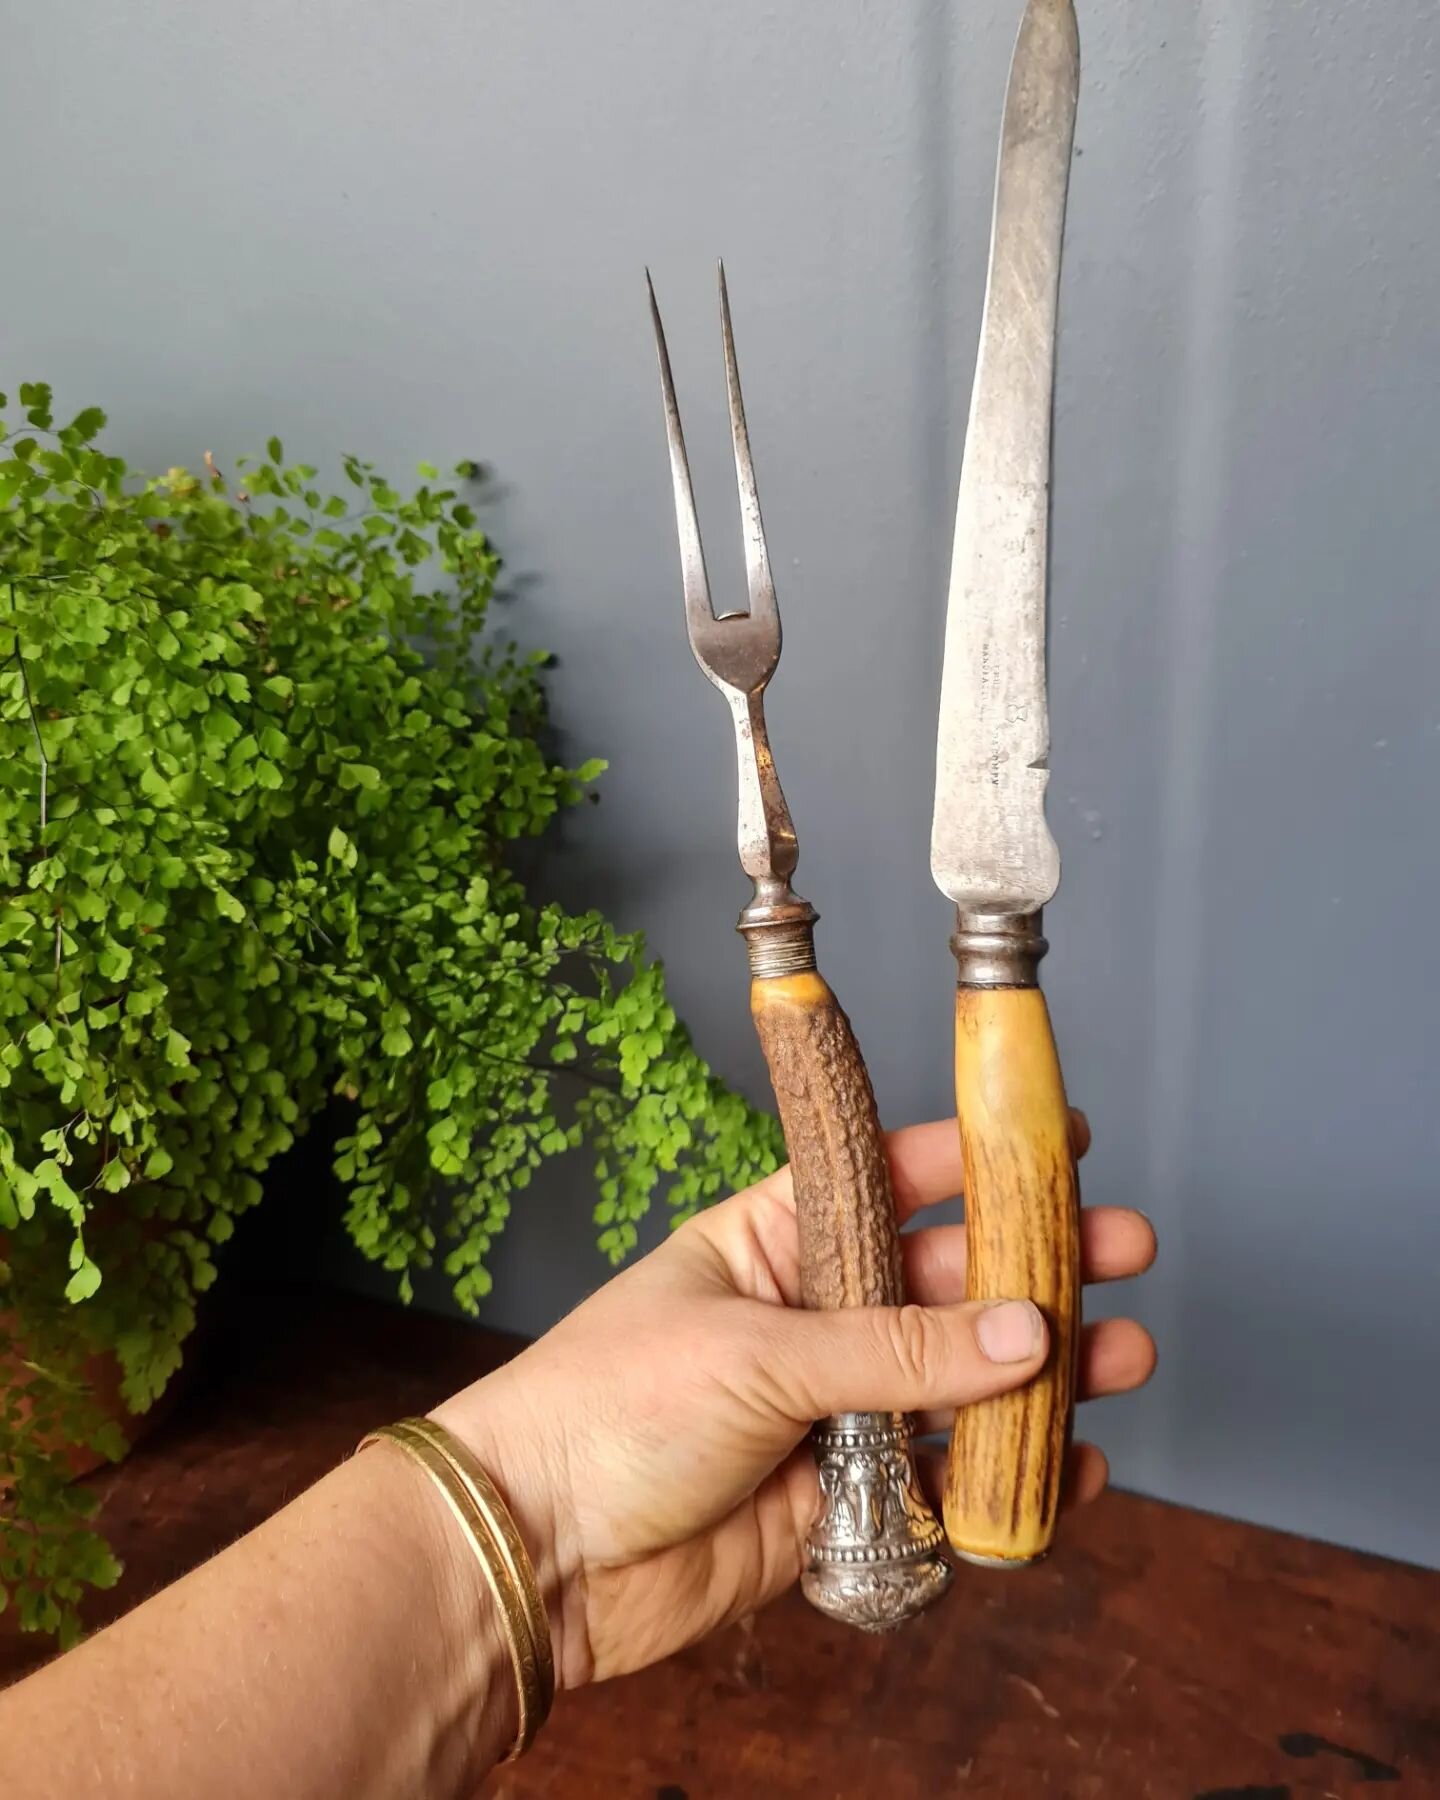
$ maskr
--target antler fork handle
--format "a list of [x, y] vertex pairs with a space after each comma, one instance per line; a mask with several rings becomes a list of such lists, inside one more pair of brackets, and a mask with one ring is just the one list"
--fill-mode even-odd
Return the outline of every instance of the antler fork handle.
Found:
[[[889, 1168], [869, 1075], [847, 1015], [815, 966], [812, 919], [751, 924], [741, 916], [752, 963], [751, 1011], [775, 1093], [790, 1159], [799, 1237], [802, 1303], [816, 1309], [900, 1305], [905, 1295]], [[851, 1413], [823, 1421], [813, 1434], [822, 1502], [809, 1536], [803, 1590], [814, 1606], [845, 1622], [869, 1630], [888, 1630], [922, 1611], [944, 1592], [953, 1573], [942, 1555], [944, 1532], [918, 1490], [907, 1417], [899, 1413]]]

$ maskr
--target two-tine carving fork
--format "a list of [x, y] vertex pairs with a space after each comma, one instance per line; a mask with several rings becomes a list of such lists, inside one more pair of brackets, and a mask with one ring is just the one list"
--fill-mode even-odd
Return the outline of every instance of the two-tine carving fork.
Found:
[[[900, 1255], [887, 1160], [868, 1074], [846, 1015], [815, 966], [815, 910], [791, 889], [798, 842], [771, 756], [762, 696], [780, 658], [781, 628], [761, 519], [722, 269], [720, 276], [721, 317], [734, 453], [744, 536], [750, 610], [717, 615], [712, 607], [688, 462], [666, 344], [652, 286], [650, 297], [661, 372], [691, 649], [703, 672], [730, 703], [739, 768], [738, 849], [755, 894], [738, 919], [750, 960], [752, 1014], [771, 1077], [791, 1162], [799, 1230], [803, 1303], [812, 1308], [899, 1304], [903, 1298]], [[822, 1494], [802, 1584], [811, 1604], [848, 1623], [872, 1630], [894, 1627], [932, 1603], [946, 1588], [952, 1573], [941, 1552], [943, 1532], [918, 1488], [907, 1421], [902, 1415], [850, 1413], [822, 1422], [814, 1437]]]

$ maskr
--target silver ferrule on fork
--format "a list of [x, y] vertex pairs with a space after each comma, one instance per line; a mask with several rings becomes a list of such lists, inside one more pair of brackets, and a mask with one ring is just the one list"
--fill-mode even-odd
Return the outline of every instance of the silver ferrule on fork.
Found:
[[786, 897], [773, 902], [757, 898], [741, 913], [736, 929], [744, 936], [752, 979], [759, 980], [815, 971], [817, 966], [813, 927], [819, 916], [809, 904], [786, 890]]

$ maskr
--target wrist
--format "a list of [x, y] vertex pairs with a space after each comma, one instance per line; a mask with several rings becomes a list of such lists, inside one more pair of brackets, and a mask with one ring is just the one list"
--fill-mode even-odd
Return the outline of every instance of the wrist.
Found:
[[518, 1417], [492, 1385], [493, 1376], [432, 1410], [428, 1416], [453, 1434], [480, 1462], [509, 1510], [532, 1562], [550, 1626], [558, 1689], [563, 1690], [585, 1685], [592, 1673], [585, 1614], [585, 1578], [563, 1457], [544, 1444], [531, 1419]]
[[365, 1579], [404, 1582], [404, 1617], [413, 1640], [406, 1662], [412, 1678], [411, 1708], [420, 1718], [426, 1768], [438, 1778], [435, 1792], [470, 1793], [513, 1743], [518, 1723], [518, 1703], [511, 1663], [494, 1603], [468, 1545], [432, 1482], [396, 1446], [381, 1443], [353, 1457], [342, 1472], [358, 1491], [358, 1503], [367, 1515], [377, 1558]]

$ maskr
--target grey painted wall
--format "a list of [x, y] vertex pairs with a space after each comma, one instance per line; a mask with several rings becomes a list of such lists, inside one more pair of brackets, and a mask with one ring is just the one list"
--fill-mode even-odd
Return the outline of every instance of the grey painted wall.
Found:
[[[6, 9], [0, 100], [3, 375], [48, 374], [68, 402], [106, 405], [126, 453], [156, 465], [257, 445], [272, 428], [316, 458], [352, 446], [397, 466], [476, 453], [504, 478], [493, 527], [527, 588], [513, 628], [561, 652], [554, 697], [576, 752], [610, 755], [605, 805], [573, 826], [553, 879], [649, 931], [701, 1042], [729, 1076], [763, 1093], [731, 922], [744, 893], [728, 841], [733, 782], [725, 716], [687, 658], [640, 266], [653, 264], [667, 310], [718, 583], [739, 582], [713, 306], [712, 259], [728, 258], [756, 455], [788, 634], [772, 729], [802, 839], [802, 888], [823, 907], [823, 958], [855, 1019], [891, 1122], [947, 1110], [951, 962], [926, 863], [933, 712], [949, 524], [982, 291], [995, 134], [1018, 1], [578, 6], [547, 0], [310, 0], [199, 8], [171, 0]], [[1440, 401], [1439, 27], [1429, 0], [1081, 2], [1085, 65], [1064, 299], [1054, 532], [1054, 821], [1066, 863], [1047, 976], [1072, 1089], [1097, 1124], [1087, 1195], [1149, 1208], [1164, 1238], [1163, 1267], [1133, 1296], [1164, 1348], [1153, 1389], [1094, 1418], [1121, 1480], [1157, 1493], [1434, 1563], [1435, 1385], [1440, 1352], [1435, 931], [1440, 714], [1434, 578]], [[495, 1319], [538, 1328], [597, 1279], [581, 1171], [528, 1202], [499, 1261]]]

